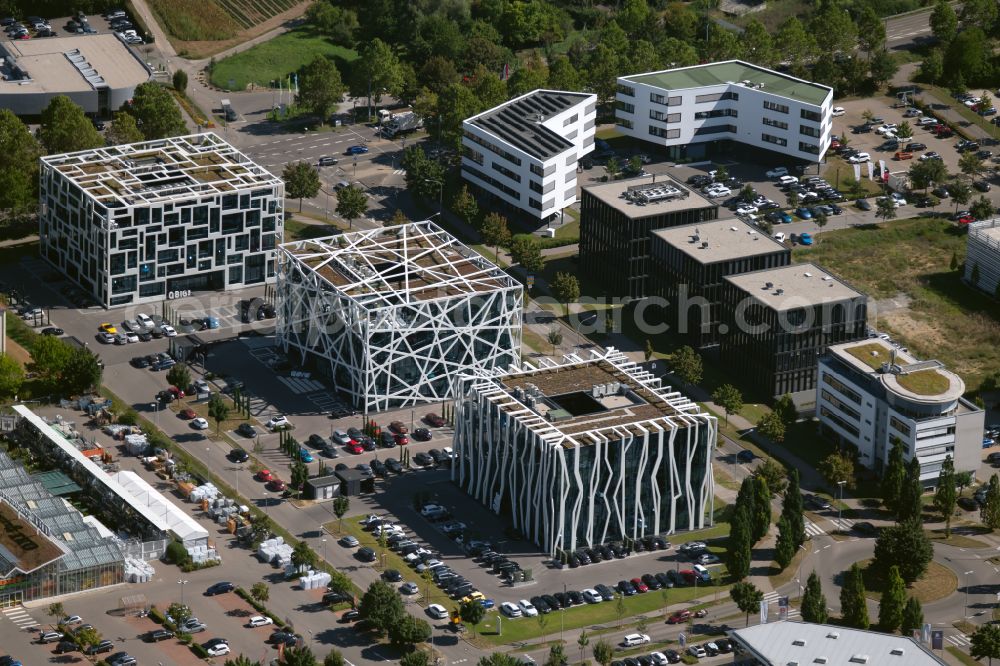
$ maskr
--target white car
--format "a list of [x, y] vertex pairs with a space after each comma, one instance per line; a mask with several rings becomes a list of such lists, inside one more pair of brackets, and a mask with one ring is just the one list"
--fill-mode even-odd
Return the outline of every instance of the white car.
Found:
[[416, 583], [411, 582], [407, 582], [399, 587], [400, 593], [409, 595], [418, 594], [419, 589]]
[[258, 615], [250, 618], [246, 626], [250, 628], [255, 628], [269, 625], [273, 624], [273, 620], [270, 617]]
[[705, 658], [707, 654], [703, 647], [698, 645], [692, 645], [688, 647], [687, 652], [690, 656], [700, 659]]
[[140, 326], [137, 320], [124, 320], [121, 325], [124, 330], [130, 332], [134, 332], [140, 330]]
[[209, 424], [207, 420], [199, 417], [192, 420], [190, 426], [198, 430], [204, 430], [209, 428]]
[[663, 653], [659, 652], [652, 652], [649, 656], [654, 666], [666, 666], [669, 664], [669, 660], [667, 658]]
[[219, 656], [229, 655], [231, 652], [230, 646], [224, 643], [218, 643], [213, 645], [206, 649], [207, 654], [214, 657]]
[[114, 336], [114, 344], [119, 345], [127, 345], [129, 341], [127, 334], [123, 333], [119, 333]]
[[355, 547], [359, 545], [359, 540], [355, 537], [350, 535], [346, 535], [340, 539], [340, 543], [345, 547]]
[[442, 606], [438, 604], [430, 604], [427, 608], [427, 612], [432, 618], [437, 619], [447, 619], [449, 616], [448, 611]]
[[522, 610], [515, 604], [511, 602], [503, 602], [500, 607], [501, 612], [506, 616], [510, 618], [517, 618], [522, 617]]
[[708, 190], [704, 193], [708, 196], [712, 198], [719, 198], [724, 197], [731, 196], [732, 192], [729, 188], [724, 186], [721, 186], [716, 188]]
[[145, 329], [149, 329], [153, 328], [155, 324], [151, 318], [147, 315], [143, 313], [137, 314], [135, 319], [137, 323]]
[[171, 325], [167, 324], [162, 324], [161, 329], [162, 333], [167, 337], [173, 337], [177, 336], [177, 332]]
[[65, 618], [59, 623], [66, 626], [72, 626], [84, 623], [83, 622], [83, 619], [78, 615], [73, 615]]
[[770, 179], [776, 179], [788, 175], [788, 169], [785, 167], [776, 167], [776, 168], [766, 171], [765, 175]]
[[888, 132], [895, 132], [899, 127], [894, 123], [887, 123], [882, 125], [875, 130], [875, 134], [884, 135]]
[[274, 415], [267, 421], [266, 426], [269, 429], [273, 430], [277, 428], [290, 426], [290, 424], [286, 416], [282, 415]]
[[789, 175], [785, 175], [778, 178], [778, 183], [779, 187], [798, 183], [799, 179], [793, 176]]
[[786, 235], [782, 232], [778, 232], [774, 234], [773, 238], [780, 243], [782, 243], [786, 240]]
[[851, 163], [864, 163], [870, 161], [871, 158], [868, 152], [861, 152], [851, 157], [847, 160]]
[[916, 126], [925, 126], [937, 124], [937, 119], [932, 117], [928, 117], [924, 116], [926, 117], [922, 117], [915, 121]]
[[758, 207], [751, 205], [746, 205], [736, 208], [736, 214], [741, 216], [753, 214], [758, 212]]
[[836, 117], [843, 116], [846, 112], [844, 108], [842, 107], [836, 106], [838, 107], [833, 107], [832, 112], [832, 116]]
[[129, 332], [124, 334], [126, 337], [128, 343], [139, 343], [139, 336], [133, 332]]
[[582, 591], [582, 596], [585, 601], [592, 604], [599, 603], [603, 602], [603, 598], [597, 590], [589, 588]]
[[339, 445], [344, 446], [348, 445], [351, 441], [350, 437], [347, 433], [342, 430], [337, 429], [332, 432], [331, 438], [335, 443]]
[[533, 617], [538, 615], [538, 611], [527, 599], [519, 600], [518, 605], [521, 610], [523, 615], [527, 617]]
[[649, 643], [651, 639], [650, 639], [649, 635], [643, 634], [636, 633], [625, 635], [621, 645], [627, 648]]
[[425, 504], [421, 509], [421, 513], [424, 517], [437, 514], [447, 510], [443, 506], [436, 504]]

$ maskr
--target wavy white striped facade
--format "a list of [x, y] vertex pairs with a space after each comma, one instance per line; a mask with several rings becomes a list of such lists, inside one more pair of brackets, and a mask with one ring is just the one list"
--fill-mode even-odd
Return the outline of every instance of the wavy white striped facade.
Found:
[[665, 407], [663, 415], [589, 429], [570, 422], [563, 428], [538, 414], [523, 397], [502, 384], [502, 380], [539, 371], [527, 363], [504, 374], [459, 377], [456, 389], [456, 460], [451, 479], [494, 512], [511, 517], [515, 527], [551, 554], [611, 541], [702, 528], [712, 524], [715, 491], [710, 457], [717, 438], [717, 420], [681, 394], [660, 386], [660, 381], [613, 349], [603, 356], [596, 354], [586, 360], [572, 354], [559, 369], [605, 362]]

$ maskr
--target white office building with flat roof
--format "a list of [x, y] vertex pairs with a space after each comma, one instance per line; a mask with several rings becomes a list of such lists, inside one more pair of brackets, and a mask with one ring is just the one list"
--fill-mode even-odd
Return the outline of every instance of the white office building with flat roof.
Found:
[[925, 486], [935, 486], [944, 459], [951, 455], [956, 471], [976, 471], [980, 465], [985, 413], [963, 397], [965, 385], [961, 377], [945, 368], [938, 360], [920, 361], [879, 337], [832, 346], [819, 360], [816, 388], [816, 415], [824, 433], [858, 448], [858, 462], [880, 474], [885, 467], [893, 440], [898, 439], [903, 443], [905, 461], [917, 456], [921, 467], [921, 480]]
[[41, 157], [39, 230], [41, 256], [105, 307], [153, 302], [208, 291], [230, 290], [275, 281], [276, 247], [282, 236], [284, 183], [213, 133], [204, 133]]
[[820, 162], [831, 141], [833, 92], [831, 88], [738, 60], [726, 61], [619, 77], [616, 99], [616, 123], [623, 134], [665, 147], [673, 158], [701, 158], [713, 152], [719, 142], [736, 142], [807, 162]]
[[504, 203], [540, 220], [549, 219], [576, 201], [577, 163], [582, 156], [593, 150], [596, 121], [596, 95], [591, 94], [538, 89], [465, 120], [463, 124], [462, 176], [465, 180]]
[[1000, 218], [994, 218], [968, 224], [967, 251], [964, 267], [964, 278], [975, 287], [991, 295], [1000, 294]]

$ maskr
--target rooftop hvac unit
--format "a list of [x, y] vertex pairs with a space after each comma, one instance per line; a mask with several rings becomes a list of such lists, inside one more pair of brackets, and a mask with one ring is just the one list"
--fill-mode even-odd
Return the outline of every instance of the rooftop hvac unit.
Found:
[[701, 244], [701, 248], [703, 249], [708, 248], [709, 244], [708, 241], [703, 241]]
[[783, 295], [784, 291], [784, 289], [782, 288], [780, 288], [776, 290], [775, 294], [778, 295]]
[[809, 278], [813, 277], [811, 276], [813, 275], [809, 272], [804, 272], [804, 277]]
[[766, 289], [770, 289], [774, 286], [772, 282], [769, 281], [765, 283], [765, 287]]

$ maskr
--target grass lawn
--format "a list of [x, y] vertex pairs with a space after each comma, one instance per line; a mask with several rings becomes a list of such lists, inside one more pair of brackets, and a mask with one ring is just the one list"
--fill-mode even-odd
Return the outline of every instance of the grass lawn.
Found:
[[284, 224], [284, 238], [285, 242], [329, 236], [337, 233], [341, 230], [335, 225], [322, 223], [318, 224], [309, 224], [293, 219], [287, 219]]
[[[949, 595], [957, 589], [957, 577], [950, 569], [936, 562], [932, 561], [923, 577], [907, 588], [907, 596], [915, 596], [924, 605], [943, 598]], [[876, 600], [881, 598], [882, 590], [880, 581], [875, 580], [875, 577], [869, 567], [871, 559], [858, 562], [863, 569], [867, 597]]]
[[[823, 171], [823, 177], [835, 187], [845, 193], [845, 196], [852, 200], [857, 197], [851, 197], [847, 191], [846, 184], [854, 179], [854, 172], [853, 165], [849, 164], [842, 159], [831, 155], [829, 160]], [[881, 190], [879, 186], [870, 179], [862, 178], [861, 182], [863, 187], [865, 196], [880, 194]]]
[[[977, 549], [991, 547], [988, 543], [965, 535], [957, 534], [953, 526], [951, 537], [946, 539], [944, 529], [924, 530], [930, 540], [961, 548]], [[985, 527], [983, 532], [990, 532]]]
[[996, 126], [989, 123], [989, 119], [981, 116], [957, 100], [953, 98], [947, 90], [941, 87], [932, 85], [920, 84], [929, 99], [922, 96], [920, 101], [925, 102], [943, 103], [949, 106], [959, 114], [967, 122], [981, 127], [989, 136], [996, 137], [997, 133]]
[[948, 646], [946, 649], [948, 653], [954, 657], [958, 661], [968, 666], [981, 666], [981, 662], [973, 658], [958, 648], [953, 646]]
[[306, 29], [296, 29], [254, 46], [244, 51], [217, 62], [212, 71], [211, 78], [212, 84], [222, 89], [243, 90], [252, 82], [258, 86], [268, 87], [271, 81], [283, 79], [318, 56], [324, 56], [333, 60], [346, 81], [347, 66], [359, 57], [355, 51], [331, 43], [325, 38]]
[[555, 239], [570, 240], [574, 242], [579, 242], [580, 229], [579, 214], [571, 209], [567, 209], [573, 219], [556, 228]]
[[[781, 572], [776, 562], [772, 562], [771, 571], [775, 572], [768, 575], [773, 589], [777, 589], [791, 581], [796, 572], [798, 571], [801, 561], [810, 550], [800, 548], [789, 565]], [[801, 584], [805, 586], [805, 580], [803, 579]]]
[[975, 388], [985, 375], [1000, 367], [1000, 308], [996, 301], [965, 285], [959, 272], [950, 270], [951, 257], [956, 253], [960, 261], [965, 255], [966, 233], [948, 222], [930, 217], [894, 221], [878, 227], [872, 226], [825, 232], [821, 242], [810, 249], [793, 250], [793, 261], [815, 261], [869, 295], [874, 300], [906, 294], [910, 299], [909, 305], [880, 315], [869, 302], [869, 320], [873, 326], [890, 331], [919, 358], [940, 360], [963, 378], [970, 389]]

